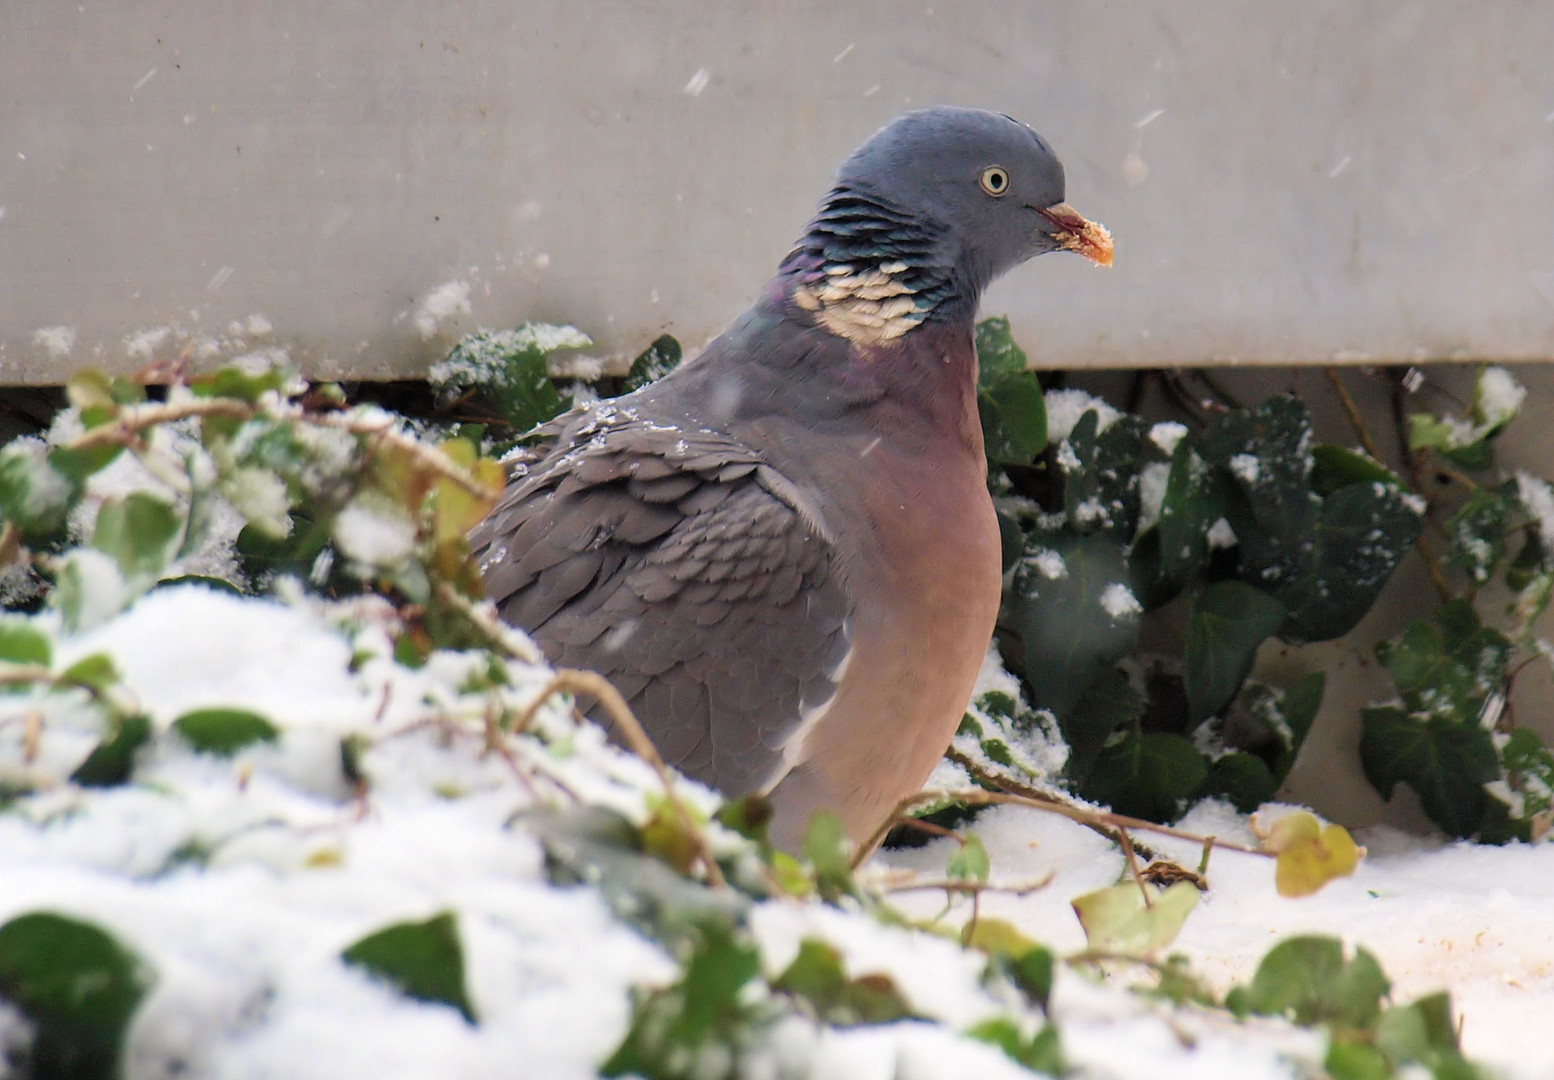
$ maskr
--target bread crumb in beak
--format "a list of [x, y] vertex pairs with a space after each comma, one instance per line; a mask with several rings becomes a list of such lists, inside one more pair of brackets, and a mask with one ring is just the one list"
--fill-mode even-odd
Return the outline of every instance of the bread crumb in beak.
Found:
[[1100, 266], [1110, 267], [1113, 263], [1113, 243], [1110, 233], [1103, 225], [1085, 218], [1065, 202], [1039, 210], [1041, 214], [1056, 227], [1053, 238], [1060, 250], [1074, 251]]

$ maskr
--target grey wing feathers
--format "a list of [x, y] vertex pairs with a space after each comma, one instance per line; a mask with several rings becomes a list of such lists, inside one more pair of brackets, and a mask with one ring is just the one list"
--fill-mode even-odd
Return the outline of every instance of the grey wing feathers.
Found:
[[782, 748], [808, 711], [826, 703], [848, 647], [847, 606], [829, 544], [774, 487], [784, 491], [754, 451], [719, 433], [683, 431], [628, 416], [608, 415], [569, 423], [550, 452], [537, 454], [472, 538], [490, 596], [508, 621], [531, 632], [554, 664], [600, 671], [621, 690], [665, 758], [685, 771], [734, 795], [761, 788], [781, 770]]

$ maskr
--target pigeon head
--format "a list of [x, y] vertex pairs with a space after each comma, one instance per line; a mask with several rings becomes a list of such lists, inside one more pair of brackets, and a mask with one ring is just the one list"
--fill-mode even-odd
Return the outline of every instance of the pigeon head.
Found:
[[795, 277], [791, 297], [831, 331], [855, 341], [876, 344], [894, 339], [930, 319], [970, 318], [983, 291], [996, 277], [1032, 257], [1053, 250], [1074, 250], [1100, 265], [1111, 265], [1112, 243], [1106, 231], [1065, 204], [1064, 168], [1045, 141], [1029, 127], [1004, 115], [975, 109], [938, 107], [905, 114], [872, 136], [839, 169], [835, 185], [783, 269]]

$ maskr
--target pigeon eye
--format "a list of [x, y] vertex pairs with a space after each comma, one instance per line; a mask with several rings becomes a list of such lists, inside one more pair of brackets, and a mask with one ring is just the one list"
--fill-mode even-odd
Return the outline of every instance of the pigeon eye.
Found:
[[1007, 172], [1004, 168], [994, 165], [986, 168], [981, 172], [980, 183], [984, 191], [995, 197], [1000, 197], [1007, 192], [1009, 185], [1009, 177]]

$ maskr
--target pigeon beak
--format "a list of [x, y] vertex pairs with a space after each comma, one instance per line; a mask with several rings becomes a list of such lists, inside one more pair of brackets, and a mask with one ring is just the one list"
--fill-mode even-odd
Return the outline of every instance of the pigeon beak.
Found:
[[1099, 266], [1110, 267], [1113, 262], [1113, 243], [1109, 232], [1105, 227], [1084, 217], [1067, 203], [1061, 203], [1039, 209], [1039, 213], [1053, 225], [1055, 230], [1052, 235], [1059, 249], [1073, 251], [1083, 256]]

